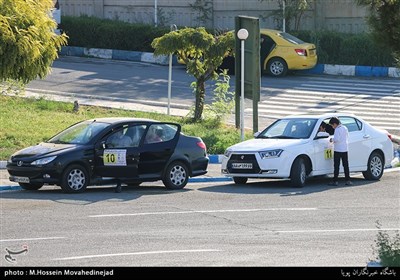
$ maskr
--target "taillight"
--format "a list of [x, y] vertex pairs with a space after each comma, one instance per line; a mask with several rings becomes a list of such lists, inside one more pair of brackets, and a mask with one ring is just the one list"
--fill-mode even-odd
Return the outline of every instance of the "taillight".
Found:
[[388, 138], [392, 141], [392, 135], [389, 133], [387, 133]]
[[196, 143], [197, 145], [198, 146], [203, 149], [206, 150], [206, 146], [204, 142], [201, 141]]
[[307, 56], [307, 50], [303, 49], [295, 49], [295, 51], [298, 55], [303, 56]]

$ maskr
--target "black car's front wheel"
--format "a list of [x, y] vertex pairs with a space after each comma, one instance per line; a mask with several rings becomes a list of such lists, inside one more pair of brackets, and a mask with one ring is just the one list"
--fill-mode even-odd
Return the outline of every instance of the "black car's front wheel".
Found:
[[37, 190], [41, 188], [44, 184], [42, 183], [19, 183], [20, 186], [25, 190]]
[[61, 186], [62, 190], [66, 193], [79, 193], [85, 191], [89, 181], [88, 173], [84, 167], [80, 165], [70, 165], [64, 170], [61, 181]]
[[186, 164], [180, 161], [175, 161], [171, 163], [170, 163], [165, 172], [162, 180], [167, 189], [181, 189], [185, 187], [188, 181], [189, 177], [188, 168]]

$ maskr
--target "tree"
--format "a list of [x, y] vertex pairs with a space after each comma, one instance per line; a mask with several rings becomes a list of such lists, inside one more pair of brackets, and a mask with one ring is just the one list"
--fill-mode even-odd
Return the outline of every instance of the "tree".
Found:
[[[278, 29], [282, 29], [282, 25], [283, 13], [284, 13], [285, 22], [286, 28], [285, 26], [285, 31], [290, 31], [291, 29], [298, 30], [300, 26], [300, 22], [305, 12], [309, 7], [314, 0], [258, 0], [262, 2], [265, 1], [274, 1], [278, 2], [279, 10], [270, 13], [269, 16], [273, 16], [278, 22]], [[293, 24], [293, 29], [292, 27]]]
[[356, 0], [359, 5], [367, 7], [369, 14], [367, 18], [367, 21], [372, 30], [372, 34], [376, 41], [388, 47], [393, 51], [395, 59], [398, 61], [398, 65], [400, 66], [400, 0]]
[[177, 54], [179, 58], [186, 64], [188, 74], [192, 75], [196, 79], [195, 86], [195, 95], [196, 99], [195, 104], [194, 121], [201, 120], [204, 107], [205, 95], [205, 82], [211, 79], [215, 80], [218, 79], [218, 74], [216, 71], [223, 61], [224, 57], [232, 54], [235, 42], [233, 32], [229, 32], [218, 35], [213, 35], [207, 32], [203, 26], [196, 28], [186, 28], [170, 32], [160, 37], [154, 39], [151, 46], [155, 49], [154, 54], [159, 55]]
[[32, 80], [38, 77], [43, 78], [50, 72], [52, 63], [58, 56], [58, 51], [67, 41], [67, 36], [64, 34], [58, 36], [55, 32], [57, 25], [51, 16], [51, 10], [54, 4], [52, 0], [0, 0], [0, 82], [11, 80], [27, 83]]

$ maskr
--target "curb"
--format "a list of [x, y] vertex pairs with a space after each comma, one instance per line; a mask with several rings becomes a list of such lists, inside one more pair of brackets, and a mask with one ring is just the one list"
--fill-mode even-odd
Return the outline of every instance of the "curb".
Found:
[[[121, 50], [90, 48], [67, 46], [63, 46], [60, 51], [60, 55], [71, 56], [100, 58], [104, 59], [123, 60], [128, 61], [152, 63], [156, 64], [167, 65], [169, 64], [169, 56], [161, 55], [155, 57], [153, 53], [147, 52], [129, 51]], [[400, 68], [389, 67], [369, 66], [347, 65], [317, 64], [314, 68], [307, 70], [299, 70], [298, 73], [311, 74], [318, 74], [351, 76], [366, 77], [379, 77], [400, 78]], [[175, 65], [179, 65], [176, 57], [174, 54], [172, 64]]]

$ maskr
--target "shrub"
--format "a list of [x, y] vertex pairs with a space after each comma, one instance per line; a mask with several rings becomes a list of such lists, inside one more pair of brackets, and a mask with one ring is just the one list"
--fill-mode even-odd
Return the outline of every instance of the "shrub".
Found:
[[391, 237], [386, 231], [381, 230], [381, 225], [377, 220], [377, 228], [379, 229], [375, 243], [376, 248], [374, 248], [374, 252], [377, 256], [379, 260], [381, 265], [387, 267], [400, 267], [400, 234], [397, 230], [395, 236]]

